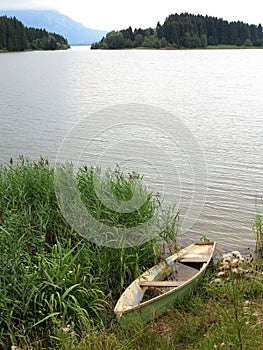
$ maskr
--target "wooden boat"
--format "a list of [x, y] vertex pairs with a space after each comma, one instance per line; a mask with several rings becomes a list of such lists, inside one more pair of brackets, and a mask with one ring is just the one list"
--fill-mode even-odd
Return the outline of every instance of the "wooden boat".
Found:
[[173, 307], [176, 302], [180, 302], [189, 297], [199, 283], [212, 258], [215, 247], [215, 242], [196, 242], [174, 254], [170, 256], [163, 261], [148, 270], [131, 283], [121, 296], [116, 305], [114, 311], [120, 321], [129, 322], [147, 322], [157, 317]]

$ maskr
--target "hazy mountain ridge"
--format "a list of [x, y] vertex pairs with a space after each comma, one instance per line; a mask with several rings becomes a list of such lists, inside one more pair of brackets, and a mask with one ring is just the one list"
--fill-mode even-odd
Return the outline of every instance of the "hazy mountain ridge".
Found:
[[28, 27], [41, 28], [45, 29], [50, 32], [54, 32], [59, 34], [63, 36], [68, 39], [69, 44], [73, 45], [82, 44], [88, 45], [95, 41], [99, 40], [105, 35], [106, 31], [93, 29], [88, 28], [55, 10], [0, 10], [0, 16], [5, 15], [9, 17], [15, 17]]

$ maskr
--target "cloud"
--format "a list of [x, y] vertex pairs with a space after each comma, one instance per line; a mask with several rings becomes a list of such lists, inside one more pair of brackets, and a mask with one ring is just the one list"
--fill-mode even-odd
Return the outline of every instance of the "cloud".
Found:
[[108, 30], [127, 28], [128, 26], [145, 28], [150, 26], [154, 27], [159, 20], [162, 24], [166, 17], [173, 13], [189, 12], [189, 13], [206, 15], [221, 17], [228, 21], [235, 20], [240, 20], [245, 22], [257, 24], [262, 21], [262, 0], [252, 0], [249, 2], [242, 2], [239, 0], [223, 0], [215, 2], [208, 0], [197, 1], [195, 0], [162, 0], [135, 0], [129, 5], [124, 0], [95, 0], [97, 1], [86, 0], [0, 0], [0, 10], [17, 9], [51, 9], [56, 10], [65, 15], [66, 15], [90, 28], [98, 28]]
[[61, 2], [62, 1], [47, 0], [43, 1], [39, 0], [1, 0], [1, 6], [0, 4], [1, 9], [5, 10], [12, 9], [52, 9], [57, 7], [57, 4]]

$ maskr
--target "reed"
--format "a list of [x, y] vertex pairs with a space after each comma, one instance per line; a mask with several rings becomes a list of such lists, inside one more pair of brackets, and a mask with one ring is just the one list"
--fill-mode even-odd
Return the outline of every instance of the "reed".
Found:
[[[161, 259], [161, 248], [157, 238], [136, 247], [117, 249], [97, 245], [83, 238], [69, 226], [62, 215], [58, 205], [54, 185], [54, 169], [45, 158], [37, 162], [31, 162], [21, 157], [16, 163], [11, 161], [9, 165], [0, 167], [0, 242], [1, 246], [0, 263], [0, 348], [9, 350], [11, 345], [21, 345], [36, 348], [60, 348], [62, 329], [74, 328], [74, 339], [88, 330], [109, 325], [114, 316], [112, 310], [114, 304], [126, 285], [145, 269]], [[81, 167], [77, 175], [77, 180], [82, 199], [89, 211], [99, 220], [115, 227], [122, 225], [133, 227], [147, 221], [156, 214], [156, 210], [161, 204], [153, 194], [145, 192], [140, 176], [126, 176], [118, 169], [102, 178], [102, 187], [110, 184], [115, 195], [124, 202], [131, 197], [131, 191], [135, 185], [147, 200], [136, 212], [127, 213], [114, 212], [101, 204], [96, 195], [93, 184], [94, 168]], [[168, 213], [166, 222], [162, 217], [163, 235], [176, 241], [176, 229], [177, 213]]]
[[262, 216], [259, 214], [257, 214], [256, 217], [253, 227], [255, 232], [256, 238], [256, 254], [258, 257], [259, 258], [263, 258], [263, 225]]
[[[67, 224], [59, 209], [54, 189], [54, 169], [44, 158], [35, 163], [21, 158], [18, 162], [0, 168], [0, 315], [0, 349], [10, 350], [12, 344], [24, 350], [49, 349], [76, 350], [149, 349], [206, 350], [226, 348], [231, 349], [262, 350], [263, 336], [263, 259], [243, 261], [236, 270], [227, 270], [224, 276], [218, 277], [220, 266], [212, 266], [200, 287], [186, 304], [179, 305], [162, 317], [146, 325], [137, 324], [132, 327], [123, 327], [117, 323], [112, 310], [117, 299], [125, 287], [144, 270], [162, 258], [160, 242], [156, 239], [136, 247], [117, 249], [97, 245], [84, 239]], [[161, 217], [160, 222], [162, 236], [176, 245], [178, 214], [172, 207], [168, 210], [160, 210], [161, 202], [158, 197], [148, 193], [148, 206], [143, 207], [132, 218], [132, 212], [126, 218], [130, 227], [156, 214], [156, 207]], [[78, 185], [87, 207], [100, 220], [117, 226], [125, 222], [123, 213], [111, 213], [97, 200], [91, 180], [95, 169], [81, 168], [78, 173]], [[139, 179], [127, 177], [118, 170], [112, 174], [107, 175], [105, 186], [111, 184], [119, 198], [128, 200], [131, 195], [130, 190], [136, 181], [141, 186]]]

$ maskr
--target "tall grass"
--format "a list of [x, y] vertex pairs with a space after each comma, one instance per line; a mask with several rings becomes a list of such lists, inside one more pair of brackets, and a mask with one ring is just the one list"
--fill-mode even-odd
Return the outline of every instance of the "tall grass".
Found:
[[65, 331], [60, 330], [61, 349], [74, 349], [81, 350], [92, 349], [96, 350], [125, 349], [143, 349], [147, 350], [156, 349], [196, 350], [229, 349], [262, 350], [263, 338], [263, 260], [255, 260], [250, 264], [244, 263], [239, 267], [250, 271], [249, 274], [239, 274], [229, 270], [219, 285], [216, 278], [218, 271], [218, 266], [212, 266], [201, 286], [186, 304], [179, 305], [162, 317], [146, 325], [139, 325], [123, 328], [116, 324], [104, 329], [90, 329], [80, 339], [72, 333], [72, 329]]
[[[44, 158], [36, 163], [21, 158], [19, 162], [0, 169], [0, 349], [9, 350], [12, 345], [20, 346], [23, 350], [48, 349], [76, 350], [133, 349], [146, 349], [208, 350], [215, 349], [262, 350], [263, 336], [263, 259], [255, 259], [251, 264], [245, 263], [240, 270], [227, 272], [219, 285], [215, 279], [217, 272], [213, 266], [204, 282], [187, 304], [181, 305], [161, 318], [146, 325], [136, 325], [132, 327], [123, 327], [116, 322], [112, 310], [117, 299], [125, 287], [145, 269], [161, 259], [161, 247], [157, 238], [140, 246], [123, 249], [115, 249], [97, 245], [83, 238], [68, 225], [59, 209], [54, 188], [54, 170]], [[161, 201], [151, 194], [147, 194], [148, 203], [135, 213], [115, 213], [104, 207], [97, 197], [93, 184], [94, 169], [82, 167], [77, 174], [79, 188], [83, 201], [89, 210], [97, 219], [117, 227], [126, 223], [131, 227], [147, 220], [159, 210], [162, 237], [175, 244], [178, 215], [173, 209], [161, 210]], [[110, 185], [117, 198], [128, 201], [131, 195], [131, 187], [136, 183], [140, 186], [140, 178], [126, 176], [118, 170], [106, 176], [104, 185]], [[257, 218], [256, 226], [260, 236], [261, 219]]]
[[[81, 194], [81, 198], [85, 205], [97, 220], [112, 226], [117, 226], [133, 227], [150, 220], [153, 216], [158, 202], [153, 200], [153, 194], [148, 192], [142, 183], [143, 177], [137, 174], [129, 174], [127, 177], [117, 166], [113, 172], [101, 178], [101, 172], [99, 168], [88, 168], [84, 166], [78, 171], [78, 187]], [[137, 200], [143, 199], [143, 204], [138, 203], [138, 209], [133, 210], [132, 209], [124, 205], [136, 197], [134, 194], [135, 190], [139, 195]], [[99, 191], [104, 197], [105, 203], [102, 202], [97, 193], [98, 189], [99, 186]], [[116, 199], [115, 207], [112, 205], [113, 201], [112, 196]], [[136, 208], [136, 202], [132, 205]]]
[[256, 254], [259, 258], [263, 258], [263, 223], [262, 216], [259, 214], [257, 214], [256, 217], [253, 227], [255, 232], [256, 238]]
[[[251, 306], [254, 304], [253, 299], [258, 296], [261, 298], [263, 290], [262, 285], [263, 280], [262, 277], [257, 278], [256, 274], [252, 274], [252, 270], [250, 269], [251, 276], [245, 275], [245, 273], [237, 272], [234, 267], [233, 272], [229, 271], [226, 275], [224, 280], [220, 287], [212, 290], [214, 296], [222, 295], [225, 303], [223, 309], [222, 307], [218, 316], [218, 320], [222, 325], [221, 342], [231, 344], [235, 344], [235, 348], [242, 350], [250, 348], [252, 349], [251, 338], [248, 334], [252, 331], [254, 318], [252, 312], [256, 310]], [[256, 332], [258, 345], [260, 344], [260, 340], [258, 332]], [[260, 309], [263, 306], [258, 305]]]
[[[114, 316], [112, 310], [114, 304], [126, 285], [145, 269], [158, 261], [161, 257], [161, 250], [157, 238], [138, 246], [125, 249], [115, 249], [97, 245], [84, 239], [68, 225], [61, 213], [57, 201], [54, 185], [54, 168], [44, 159], [34, 163], [21, 158], [15, 165], [12, 161], [8, 166], [0, 168], [0, 243], [1, 247], [0, 262], [0, 348], [9, 349], [12, 344], [34, 344], [33, 348], [56, 347], [60, 348], [60, 329], [74, 328], [76, 336], [90, 329], [109, 325]], [[113, 226], [125, 225], [131, 227], [147, 221], [156, 214], [156, 208], [160, 208], [160, 201], [150, 193], [146, 193], [146, 201], [137, 211], [129, 213], [116, 213], [103, 206], [97, 197], [93, 184], [94, 169], [82, 167], [77, 174], [78, 185], [83, 202], [94, 217]], [[117, 170], [104, 178], [101, 185], [110, 183], [114, 193], [122, 201], [129, 200], [134, 183], [141, 191], [146, 191], [141, 185], [141, 177], [127, 176]], [[162, 211], [163, 237], [176, 241], [176, 225], [178, 214], [172, 211], [168, 212]]]

